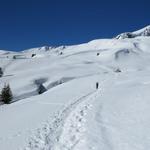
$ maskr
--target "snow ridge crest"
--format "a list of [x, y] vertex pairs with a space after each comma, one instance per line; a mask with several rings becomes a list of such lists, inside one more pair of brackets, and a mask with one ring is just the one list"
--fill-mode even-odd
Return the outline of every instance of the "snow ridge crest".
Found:
[[117, 36], [116, 35], [116, 39], [120, 39], [133, 38], [141, 36], [145, 36], [149, 37], [150, 35], [150, 25], [147, 26], [137, 31], [133, 32], [128, 32], [122, 33]]

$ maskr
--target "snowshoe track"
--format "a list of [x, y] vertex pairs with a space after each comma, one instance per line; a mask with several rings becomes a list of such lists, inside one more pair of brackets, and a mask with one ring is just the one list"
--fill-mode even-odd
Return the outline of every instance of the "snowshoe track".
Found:
[[54, 118], [54, 121], [50, 122], [47, 122], [43, 127], [43, 128], [37, 130], [37, 134], [29, 141], [28, 147], [25, 148], [25, 150], [70, 150], [74, 149], [77, 145], [82, 144], [84, 143], [84, 139], [83, 137], [85, 130], [86, 132], [85, 124], [86, 122], [85, 117], [92, 105], [92, 101], [97, 97], [97, 92], [95, 91], [86, 95], [75, 101], [66, 107], [63, 111], [58, 113]]

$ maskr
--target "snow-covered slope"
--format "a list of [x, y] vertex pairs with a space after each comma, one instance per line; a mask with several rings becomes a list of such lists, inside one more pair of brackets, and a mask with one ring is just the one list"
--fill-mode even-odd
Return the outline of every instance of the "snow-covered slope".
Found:
[[[82, 149], [87, 150], [142, 150], [149, 149], [150, 145], [149, 138], [150, 110], [149, 92], [150, 86], [150, 36], [144, 31], [150, 26], [133, 33], [137, 37], [131, 38], [126, 38], [104, 39], [94, 40], [83, 44], [70, 46], [50, 47], [46, 46], [39, 48], [35, 48], [19, 52], [14, 52], [0, 51], [0, 67], [4, 70], [4, 75], [0, 79], [0, 89], [2, 89], [5, 83], [9, 83], [14, 96], [13, 103], [6, 105], [0, 105], [0, 150], [64, 150], [78, 150]], [[96, 91], [96, 82], [99, 82], [99, 89]], [[41, 86], [43, 93], [39, 95], [38, 93]]]
[[129, 38], [133, 38], [141, 36], [150, 36], [150, 25], [146, 27], [137, 31], [133, 32], [126, 32], [121, 34], [116, 37], [116, 39], [122, 39]]

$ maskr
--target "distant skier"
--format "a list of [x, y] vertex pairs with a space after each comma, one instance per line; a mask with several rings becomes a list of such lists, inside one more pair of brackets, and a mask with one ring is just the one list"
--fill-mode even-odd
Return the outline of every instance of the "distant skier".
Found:
[[96, 89], [100, 88], [99, 87], [99, 83], [97, 81], [96, 83]]

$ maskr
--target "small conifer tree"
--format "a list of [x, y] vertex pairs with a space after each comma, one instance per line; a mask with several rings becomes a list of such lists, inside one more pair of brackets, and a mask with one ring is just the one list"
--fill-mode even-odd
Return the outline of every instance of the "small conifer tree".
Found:
[[5, 83], [3, 90], [2, 88], [1, 96], [1, 100], [6, 104], [8, 104], [12, 101], [13, 97], [12, 92], [8, 83], [7, 86]]
[[0, 77], [4, 76], [3, 75], [3, 71], [1, 67], [0, 68]]

